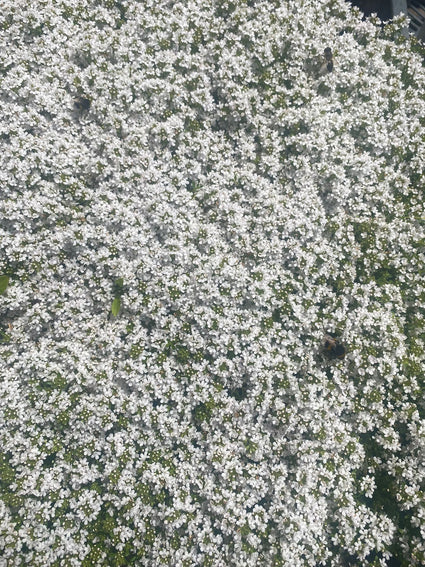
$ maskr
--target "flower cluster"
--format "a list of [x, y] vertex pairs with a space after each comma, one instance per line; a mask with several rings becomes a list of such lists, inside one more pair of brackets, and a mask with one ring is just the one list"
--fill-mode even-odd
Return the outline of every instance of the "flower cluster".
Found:
[[[5, 566], [168, 566], [177, 567], [386, 565], [389, 558], [411, 567], [425, 564], [425, 412], [424, 393], [425, 219], [423, 208], [425, 148], [424, 48], [404, 35], [401, 17], [382, 25], [377, 18], [362, 19], [359, 11], [343, 0], [145, 0], [6, 1], [0, 24], [1, 161], [0, 286], [0, 555]], [[345, 358], [328, 359], [321, 343], [328, 332], [344, 346]]]

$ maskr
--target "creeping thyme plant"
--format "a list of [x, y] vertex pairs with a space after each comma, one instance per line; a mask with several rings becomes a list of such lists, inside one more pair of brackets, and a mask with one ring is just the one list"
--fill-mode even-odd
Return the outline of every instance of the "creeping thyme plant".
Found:
[[[0, 181], [0, 565], [5, 566], [262, 567], [425, 565], [425, 413], [424, 392], [425, 220], [424, 205], [425, 117], [423, 48], [403, 34], [404, 20], [398, 17], [383, 25], [374, 17], [362, 21], [360, 12], [342, 0], [5, 0], [0, 14]], [[323, 356], [323, 334], [332, 333], [347, 349], [342, 360]], [[331, 49], [333, 70], [322, 69], [324, 47]]]

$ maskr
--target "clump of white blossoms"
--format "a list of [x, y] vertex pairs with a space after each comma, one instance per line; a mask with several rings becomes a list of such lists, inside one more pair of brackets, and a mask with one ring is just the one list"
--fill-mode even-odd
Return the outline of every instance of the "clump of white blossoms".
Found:
[[[3, 5], [0, 23], [1, 164], [0, 281], [0, 563], [9, 566], [168, 566], [177, 567], [377, 566], [425, 564], [424, 249], [425, 78], [422, 47], [403, 35], [400, 17], [382, 27], [376, 18], [362, 21], [360, 12], [342, 0], [221, 1], [9, 0]], [[325, 356], [321, 343], [329, 332], [347, 349], [345, 358]], [[334, 69], [327, 70], [324, 48], [329, 48]]]

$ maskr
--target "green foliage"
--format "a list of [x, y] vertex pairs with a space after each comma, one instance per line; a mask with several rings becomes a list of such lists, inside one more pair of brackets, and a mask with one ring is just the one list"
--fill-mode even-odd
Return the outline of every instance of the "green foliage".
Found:
[[211, 400], [207, 402], [202, 402], [197, 405], [192, 411], [193, 420], [198, 427], [204, 422], [208, 422], [212, 416], [214, 408], [215, 408], [215, 404], [214, 400]]
[[248, 439], [244, 441], [244, 444], [247, 455], [254, 455], [258, 448], [258, 444], [249, 439]]
[[423, 368], [422, 370], [422, 365], [418, 362], [409, 358], [405, 358], [403, 361], [403, 366], [405, 375], [409, 378], [421, 378], [422, 376]]
[[9, 465], [10, 458], [9, 454], [0, 451], [0, 488], [1, 492], [11, 484], [14, 480], [15, 476], [15, 472], [13, 468]]
[[0, 343], [4, 343], [5, 344], [9, 343], [11, 339], [11, 335], [4, 331], [5, 330], [0, 329]]
[[7, 275], [1, 275], [0, 278], [0, 294], [4, 294], [8, 286], [10, 277]]
[[382, 286], [388, 284], [395, 284], [397, 281], [398, 273], [395, 267], [389, 265], [385, 265], [378, 269], [373, 273], [373, 277], [378, 286]]
[[117, 278], [114, 283], [113, 286], [113, 293], [115, 297], [121, 297], [123, 293], [123, 278]]
[[358, 223], [354, 223], [353, 228], [355, 239], [360, 245], [362, 253], [367, 253], [371, 248], [375, 246], [376, 242], [376, 233], [375, 235], [376, 227], [370, 222], [362, 222]]
[[116, 511], [111, 508], [108, 504], [104, 504], [96, 519], [90, 526], [88, 531], [89, 535], [90, 551], [81, 564], [85, 567], [90, 567], [104, 555], [107, 555], [101, 565], [108, 565], [121, 566], [130, 565], [142, 559], [143, 553], [127, 542], [122, 549], [118, 549], [118, 544], [120, 544], [120, 538], [114, 533], [114, 529], [120, 525], [118, 519], [115, 515]]
[[111, 306], [111, 311], [113, 316], [116, 317], [118, 316], [121, 306], [121, 297], [123, 293], [123, 278], [117, 278], [114, 283], [113, 287], [114, 299]]
[[112, 315], [115, 317], [117, 316], [120, 310], [121, 305], [121, 301], [120, 297], [115, 297], [112, 303], [111, 308]]
[[51, 392], [55, 390], [66, 391], [67, 389], [67, 380], [63, 375], [58, 372], [52, 374], [49, 380], [37, 381], [37, 390]]
[[134, 360], [136, 360], [140, 355], [143, 351], [145, 347], [144, 346], [142, 343], [136, 343], [138, 344], [133, 344], [130, 349], [130, 357]]

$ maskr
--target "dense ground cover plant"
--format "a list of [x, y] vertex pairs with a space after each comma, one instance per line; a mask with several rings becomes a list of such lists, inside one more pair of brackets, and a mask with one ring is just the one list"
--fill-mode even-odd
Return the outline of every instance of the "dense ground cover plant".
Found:
[[[423, 51], [401, 33], [403, 22], [362, 21], [359, 13], [341, 0], [242, 1], [37, 0], [6, 2], [0, 18], [1, 165], [0, 346], [0, 547], [1, 565], [63, 566], [67, 565], [274, 566], [386, 565], [389, 558], [401, 565], [423, 565], [425, 528], [424, 315], [425, 293], [423, 182], [425, 120]], [[344, 360], [326, 360], [320, 349], [324, 332], [334, 333], [348, 348]], [[320, 73], [324, 47], [332, 49], [334, 70]]]

